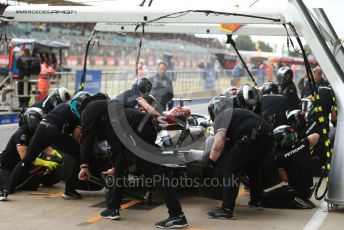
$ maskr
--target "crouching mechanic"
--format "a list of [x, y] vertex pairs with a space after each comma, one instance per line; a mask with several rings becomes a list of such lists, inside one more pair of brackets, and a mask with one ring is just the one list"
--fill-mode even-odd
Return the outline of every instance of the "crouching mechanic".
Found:
[[[151, 89], [151, 81], [146, 78], [142, 78], [135, 81], [132, 89], [121, 94], [114, 100], [101, 100], [89, 102], [82, 111], [81, 118], [82, 133], [81, 136], [81, 149], [82, 163], [79, 178], [86, 181], [90, 178], [89, 164], [90, 150], [89, 141], [93, 137], [102, 133], [104, 137], [109, 143], [114, 154], [112, 162], [113, 167], [106, 173], [114, 175], [114, 181], [121, 183], [125, 177], [125, 173], [127, 164], [127, 158], [131, 162], [136, 164], [137, 168], [140, 169], [145, 176], [150, 178], [158, 176], [163, 177], [163, 172], [161, 166], [154, 164], [143, 159], [130, 152], [119, 139], [117, 133], [110, 120], [115, 119], [118, 124], [129, 124], [130, 128], [135, 132], [135, 135], [130, 135], [126, 127], [124, 135], [130, 136], [135, 144], [137, 144], [138, 151], [143, 150], [144, 147], [140, 146], [140, 142], [153, 146], [156, 140], [157, 134], [151, 117], [160, 114], [142, 98], [148, 95]], [[167, 228], [184, 227], [188, 225], [185, 217], [183, 213], [178, 199], [171, 188], [163, 185], [161, 180], [161, 183], [156, 183], [158, 189], [161, 193], [164, 199], [170, 215], [169, 218], [156, 224], [158, 228]], [[107, 199], [107, 209], [100, 213], [102, 217], [115, 220], [120, 219], [119, 210], [125, 186], [124, 184], [119, 186], [116, 182], [117, 186], [110, 189]], [[132, 109], [139, 103], [147, 113], [141, 112], [136, 109]], [[111, 112], [114, 108], [115, 113], [114, 117], [110, 117]], [[143, 124], [140, 130], [139, 127]]]
[[214, 169], [218, 164], [223, 166], [222, 172], [223, 184], [223, 204], [221, 208], [217, 210], [208, 213], [208, 218], [221, 219], [234, 219], [233, 213], [240, 183], [238, 179], [244, 172], [249, 177], [250, 193], [251, 199], [250, 206], [258, 208], [261, 207], [260, 201], [261, 185], [262, 178], [260, 169], [261, 165], [265, 159], [273, 149], [273, 140], [272, 129], [268, 123], [257, 115], [249, 110], [238, 108], [229, 108], [220, 100], [214, 100], [215, 105], [209, 107], [215, 119], [214, 126], [215, 139], [211, 149], [209, 157], [202, 170], [203, 178], [209, 178], [213, 176]]
[[[8, 195], [4, 191], [5, 187], [8, 182], [8, 179], [18, 162], [19, 162], [25, 157], [30, 141], [35, 133], [38, 126], [43, 117], [43, 111], [39, 108], [32, 107], [27, 109], [23, 116], [22, 124], [19, 128], [11, 137], [4, 151], [0, 155], [0, 200], [6, 200]], [[32, 190], [36, 190], [39, 186], [41, 181], [41, 174], [35, 172], [41, 171], [39, 167], [31, 167], [31, 170], [18, 181], [15, 185], [18, 189]], [[50, 171], [55, 169], [59, 166], [58, 162], [45, 160], [41, 158], [36, 158], [33, 163], [36, 166], [42, 166], [47, 167]], [[43, 151], [52, 156], [60, 159], [63, 157], [56, 151], [52, 151], [48, 148]], [[49, 180], [49, 175], [47, 175], [45, 179]]]
[[289, 184], [272, 190], [262, 195], [262, 199], [264, 207], [279, 208], [291, 208], [306, 209], [315, 208], [315, 204], [309, 200], [313, 193], [312, 159], [310, 151], [317, 143], [319, 139], [319, 134], [314, 133], [299, 141], [297, 141], [296, 132], [289, 126], [284, 125], [277, 127], [274, 131], [276, 157], [276, 161], [282, 180]]
[[41, 122], [32, 140], [29, 145], [27, 153], [21, 162], [17, 164], [10, 178], [10, 181], [6, 187], [7, 191], [11, 192], [15, 189], [15, 185], [20, 178], [22, 174], [24, 174], [28, 171], [38, 154], [46, 148], [50, 146], [59, 151], [72, 156], [74, 159], [74, 164], [69, 175], [65, 175], [66, 179], [65, 193], [61, 196], [66, 199], [77, 199], [82, 197], [75, 189], [80, 159], [80, 147], [78, 142], [80, 134], [80, 119], [74, 115], [73, 110], [75, 109], [75, 105], [91, 95], [87, 92], [81, 91], [74, 96], [70, 104], [61, 104], [51, 111]]

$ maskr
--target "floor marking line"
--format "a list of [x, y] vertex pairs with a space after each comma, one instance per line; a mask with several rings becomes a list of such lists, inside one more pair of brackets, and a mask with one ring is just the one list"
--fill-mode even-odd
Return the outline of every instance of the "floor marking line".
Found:
[[135, 200], [132, 200], [122, 205], [121, 204], [121, 209], [126, 209], [137, 204], [141, 202], [141, 200], [133, 199]]
[[[101, 220], [102, 219], [102, 215], [101, 217], [99, 214], [93, 217], [91, 217], [85, 220], [82, 224], [88, 223], [90, 224], [95, 223]], [[121, 209], [126, 209], [137, 204], [141, 202], [141, 200], [132, 200], [128, 202], [122, 205], [121, 204]]]
[[64, 193], [62, 192], [31, 192], [30, 195], [39, 196], [44, 196], [46, 198], [55, 198], [62, 195]]
[[240, 187], [239, 194], [238, 192], [238, 197], [243, 195], [247, 194], [246, 189], [245, 191], [244, 187]]
[[326, 218], [328, 214], [327, 207], [327, 203], [324, 201], [323, 201], [320, 206], [309, 221], [303, 229], [304, 230], [315, 230], [319, 229], [323, 222]]
[[99, 215], [95, 215], [97, 216], [91, 217], [85, 220], [86, 223], [95, 223], [101, 220], [102, 218], [103, 217]]
[[49, 198], [54, 198], [59, 197], [64, 193], [62, 192], [58, 192], [56, 193], [52, 193], [44, 197]]

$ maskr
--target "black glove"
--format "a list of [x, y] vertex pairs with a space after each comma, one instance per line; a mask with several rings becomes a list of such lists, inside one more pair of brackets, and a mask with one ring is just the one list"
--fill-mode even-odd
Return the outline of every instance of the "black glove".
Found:
[[216, 165], [216, 162], [212, 160], [209, 157], [206, 164], [202, 169], [202, 171], [201, 178], [203, 179], [207, 178], [211, 178], [213, 173], [213, 171]]

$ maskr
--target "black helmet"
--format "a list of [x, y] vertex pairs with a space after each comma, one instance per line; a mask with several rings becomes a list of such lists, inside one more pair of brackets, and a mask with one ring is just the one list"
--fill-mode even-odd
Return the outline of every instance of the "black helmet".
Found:
[[208, 106], [208, 112], [210, 117], [212, 121], [214, 121], [216, 116], [217, 116], [223, 111], [226, 109], [231, 108], [233, 108], [233, 98], [227, 97], [222, 95], [218, 95], [220, 96], [217, 96], [211, 100]]
[[44, 113], [42, 109], [35, 107], [31, 107], [26, 110], [23, 116], [23, 126], [28, 128], [28, 129], [34, 133], [36, 130], [39, 124], [43, 118], [44, 117]]
[[257, 105], [260, 99], [260, 93], [258, 89], [254, 87], [247, 84], [241, 86], [238, 91], [236, 96], [238, 104], [241, 108], [246, 109], [253, 111]]
[[273, 134], [274, 134], [275, 144], [275, 149], [277, 152], [285, 150], [287, 150], [292, 147], [295, 142], [297, 139], [296, 134], [294, 130], [291, 126], [285, 125], [281, 125], [274, 129]]
[[265, 82], [261, 88], [261, 91], [263, 95], [269, 94], [273, 93], [271, 94], [278, 94], [278, 88], [276, 84], [272, 82], [266, 82], [266, 84]]
[[226, 96], [230, 97], [237, 94], [238, 88], [234, 87], [230, 87], [226, 89], [223, 93], [224, 96]]
[[83, 91], [79, 91], [78, 93], [74, 95], [71, 101], [70, 106], [71, 110], [74, 114], [76, 117], [80, 119], [81, 115], [81, 109], [80, 109], [82, 104], [85, 99], [92, 96], [89, 92]]
[[133, 89], [134, 89], [137, 94], [144, 95], [149, 95], [152, 89], [152, 83], [150, 79], [146, 77], [141, 77], [143, 78], [137, 77], [134, 81], [132, 88]]
[[288, 67], [280, 67], [277, 73], [277, 80], [278, 84], [282, 86], [286, 86], [288, 84], [292, 82], [293, 78], [293, 74], [292, 70]]
[[58, 104], [67, 102], [67, 101], [71, 100], [71, 95], [69, 90], [63, 87], [57, 87], [59, 88], [55, 88], [45, 100], [43, 103], [43, 107], [45, 107], [46, 103], [49, 103], [53, 106], [51, 107], [56, 107]]
[[307, 124], [304, 112], [300, 110], [293, 110], [288, 114], [287, 119], [288, 125], [289, 125], [294, 128], [296, 132], [299, 132], [305, 129]]

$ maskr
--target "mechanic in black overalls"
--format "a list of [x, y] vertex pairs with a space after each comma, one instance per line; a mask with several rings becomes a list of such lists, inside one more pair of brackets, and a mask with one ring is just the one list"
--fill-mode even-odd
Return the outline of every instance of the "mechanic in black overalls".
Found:
[[266, 82], [261, 88], [261, 92], [263, 95], [260, 101], [261, 105], [261, 109], [263, 118], [274, 128], [278, 127], [278, 126], [287, 124], [287, 119], [286, 115], [287, 111], [287, 101], [282, 95], [278, 94], [278, 89], [277, 85], [272, 82]]
[[[208, 106], [208, 112], [210, 117], [214, 122], [215, 116], [214, 112], [220, 109], [231, 108], [239, 108], [246, 109], [252, 111], [261, 117], [260, 93], [258, 89], [248, 84], [244, 84], [235, 92], [235, 96], [228, 92], [229, 90], [225, 93], [216, 97], [211, 100]], [[212, 136], [207, 138], [205, 150], [206, 154], [209, 154], [215, 138], [216, 137]], [[243, 174], [240, 180], [248, 189], [249, 186], [247, 177]], [[209, 197], [209, 192], [202, 191], [201, 193], [208, 194]], [[217, 197], [216, 193], [213, 193], [214, 196], [210, 195], [214, 198]], [[271, 163], [273, 160], [271, 156]]]
[[[322, 108], [322, 116], [324, 117], [323, 121], [328, 133], [330, 129], [330, 121], [335, 128], [337, 119], [336, 103], [334, 93], [330, 86], [319, 86], [318, 91], [320, 98], [320, 104]], [[326, 154], [325, 143], [328, 138], [328, 135], [321, 135], [318, 144], [314, 148], [312, 156], [313, 156], [313, 176], [320, 176], [322, 173], [322, 166], [326, 165], [327, 158]], [[322, 134], [323, 132], [320, 125], [319, 121], [316, 120], [315, 109], [313, 104], [307, 118], [308, 122], [307, 133], [318, 132], [316, 133]], [[332, 143], [330, 148], [332, 148], [333, 141]], [[331, 114], [331, 120], [329, 119]]]
[[[119, 181], [124, 178], [127, 165], [127, 158], [134, 162], [144, 175], [149, 177], [156, 176], [163, 176], [163, 172], [161, 167], [150, 162], [146, 161], [127, 150], [118, 138], [116, 133], [110, 122], [109, 111], [109, 106], [119, 108], [123, 111], [116, 111], [119, 117], [126, 120], [122, 122], [128, 123], [137, 136], [146, 143], [152, 145], [156, 142], [157, 133], [153, 124], [152, 117], [160, 115], [156, 110], [147, 103], [143, 97], [149, 95], [152, 87], [151, 81], [147, 78], [137, 78], [134, 83], [132, 88], [119, 95], [113, 100], [108, 101], [102, 100], [91, 102], [82, 110], [81, 127], [82, 125], [81, 144], [81, 149], [82, 163], [79, 178], [87, 181], [90, 177], [89, 164], [90, 150], [90, 140], [102, 130], [103, 136], [111, 146], [114, 156], [112, 164], [114, 166], [106, 173], [111, 175], [115, 174], [114, 181]], [[158, 184], [157, 186], [163, 197], [169, 210], [170, 218], [155, 225], [161, 228], [182, 227], [187, 226], [187, 222], [178, 199], [171, 188]], [[125, 185], [110, 189], [107, 199], [107, 209], [100, 213], [102, 217], [109, 219], [116, 220], [120, 219], [119, 210]], [[148, 114], [141, 112], [135, 108], [140, 104], [149, 115], [141, 131], [138, 131], [138, 127]]]
[[309, 200], [313, 193], [312, 187], [313, 185], [311, 149], [316, 145], [319, 139], [319, 134], [314, 133], [299, 141], [297, 140], [295, 131], [289, 126], [285, 125], [277, 127], [274, 131], [275, 143], [276, 162], [279, 169], [279, 173], [283, 181], [288, 183], [288, 184], [262, 194], [262, 202], [264, 207], [275, 208], [289, 208], [306, 209], [315, 208], [315, 204]]
[[[8, 182], [8, 179], [16, 165], [25, 157], [30, 141], [34, 134], [39, 124], [42, 119], [44, 114], [42, 110], [38, 108], [34, 107], [27, 109], [23, 116], [23, 123], [21, 127], [12, 135], [4, 151], [0, 155], [0, 200], [6, 200], [7, 198], [3, 191], [5, 187]], [[32, 175], [28, 172], [16, 186], [21, 184], [20, 189], [33, 190], [38, 189], [40, 183], [40, 179], [39, 175], [31, 178], [25, 182], [26, 179]], [[55, 169], [58, 165], [58, 162], [44, 160], [40, 158], [36, 158], [33, 165], [38, 165], [47, 167], [51, 170]], [[35, 169], [34, 167], [31, 169]]]
[[237, 108], [221, 110], [226, 107], [213, 105], [215, 118], [214, 129], [215, 139], [211, 149], [209, 157], [203, 167], [203, 178], [208, 178], [213, 176], [213, 172], [216, 165], [223, 163], [223, 204], [220, 209], [208, 213], [208, 218], [223, 219], [234, 219], [233, 213], [240, 183], [238, 179], [245, 172], [250, 180], [250, 191], [251, 197], [250, 206], [260, 208], [260, 197], [262, 177], [260, 168], [262, 163], [272, 150], [273, 146], [273, 142], [272, 129], [270, 125], [256, 114], [246, 109]]
[[15, 189], [15, 185], [22, 175], [28, 171], [34, 160], [43, 150], [49, 146], [59, 151], [72, 156], [74, 159], [74, 164], [69, 175], [65, 175], [66, 181], [65, 191], [62, 197], [66, 199], [77, 199], [82, 197], [75, 189], [80, 158], [80, 147], [78, 142], [80, 135], [80, 117], [77, 112], [77, 107], [80, 106], [83, 100], [91, 95], [84, 91], [79, 91], [73, 98], [70, 105], [65, 103], [58, 106], [47, 115], [41, 122], [29, 146], [27, 154], [22, 161], [17, 164], [11, 176], [10, 182], [6, 188], [7, 191], [11, 192]]
[[260, 104], [261, 96], [262, 96], [260, 91], [256, 88], [248, 84], [246, 84], [241, 86], [237, 92], [236, 97], [236, 101], [234, 104], [234, 108], [240, 108], [249, 110], [261, 116], [262, 111], [261, 102]]
[[294, 83], [293, 82], [293, 74], [292, 70], [288, 67], [282, 67], [278, 70], [277, 75], [277, 79], [279, 94], [283, 95], [285, 98], [287, 102], [287, 109], [289, 112], [293, 110], [299, 109], [299, 106], [300, 100], [298, 96], [296, 87]]

